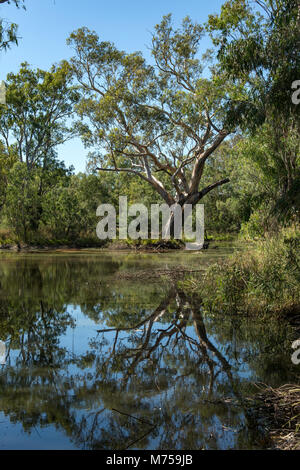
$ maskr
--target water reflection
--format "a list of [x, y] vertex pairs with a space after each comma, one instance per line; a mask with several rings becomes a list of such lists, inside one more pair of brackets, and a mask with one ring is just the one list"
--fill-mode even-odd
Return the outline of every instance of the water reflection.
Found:
[[62, 432], [68, 443], [68, 448], [91, 449], [123, 449], [130, 448], [171, 449], [260, 448], [264, 445], [246, 405], [245, 398], [254, 391], [252, 381], [262, 381], [276, 386], [290, 379], [296, 371], [290, 360], [289, 349], [293, 332], [278, 323], [254, 322], [248, 318], [203, 316], [199, 299], [187, 296], [185, 292], [169, 282], [156, 284], [114, 281], [112, 276], [120, 270], [150, 264], [149, 256], [143, 264], [140, 257], [114, 256], [100, 257], [41, 257], [8, 259], [0, 264], [0, 338], [6, 345], [6, 364], [0, 368], [0, 412], [5, 424], [0, 431], [2, 446], [6, 447], [6, 436], [13, 437], [16, 427], [21, 425], [27, 436], [29, 448], [47, 447], [51, 436], [53, 449], [57, 447]]

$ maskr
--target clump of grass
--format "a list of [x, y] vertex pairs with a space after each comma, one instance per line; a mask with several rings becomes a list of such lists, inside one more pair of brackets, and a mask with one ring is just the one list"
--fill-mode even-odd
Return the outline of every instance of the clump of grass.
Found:
[[300, 237], [299, 232], [288, 233], [284, 232], [277, 236], [258, 242], [249, 251], [236, 253], [229, 260], [210, 266], [200, 280], [192, 279], [184, 281], [184, 288], [196, 292], [200, 295], [204, 310], [223, 313], [240, 313], [265, 315], [266, 314], [291, 315], [300, 313], [300, 252], [299, 247]]
[[[135, 240], [129, 239], [123, 241], [128, 248], [133, 248], [137, 250], [148, 250], [159, 251], [166, 250], [179, 249], [183, 248], [184, 244], [181, 240], [177, 240], [173, 239], [167, 240], [162, 239], [158, 240], [146, 239], [147, 240], [139, 239]], [[118, 245], [119, 241], [117, 240], [115, 244]]]
[[211, 232], [213, 233], [209, 233], [206, 237], [208, 242], [209, 241], [217, 241], [219, 242], [224, 241], [228, 241], [228, 242], [237, 240], [238, 236], [238, 234], [236, 233], [217, 233]]
[[2, 247], [15, 245], [18, 242], [17, 237], [16, 237], [12, 234], [10, 230], [2, 228], [0, 230], [0, 248]]
[[300, 385], [291, 384], [287, 384], [275, 389], [270, 387], [262, 386], [261, 388], [262, 392], [257, 395], [258, 405], [260, 409], [266, 416], [270, 430], [269, 432], [269, 436], [274, 446], [279, 449], [286, 450], [300, 450]]

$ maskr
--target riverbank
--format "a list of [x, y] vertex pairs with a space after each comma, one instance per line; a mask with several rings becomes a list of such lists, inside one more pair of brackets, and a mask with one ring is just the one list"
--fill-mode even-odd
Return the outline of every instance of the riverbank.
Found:
[[233, 254], [228, 260], [219, 262], [209, 267], [200, 279], [191, 277], [183, 282], [183, 287], [190, 293], [196, 293], [200, 296], [204, 311], [225, 314], [233, 313], [254, 316], [280, 316], [286, 318], [300, 317], [300, 291], [299, 287], [300, 279], [300, 237], [299, 232], [291, 231], [255, 243], [246, 251]]
[[[139, 239], [135, 240], [130, 239], [122, 240], [101, 240], [92, 235], [88, 236], [82, 236], [76, 239], [69, 238], [59, 239], [49, 238], [42, 234], [37, 234], [29, 239], [26, 243], [16, 237], [11, 230], [0, 228], [0, 251], [27, 252], [66, 250], [97, 249], [108, 249], [113, 251], [162, 252], [177, 250], [185, 250], [185, 240], [152, 240], [154, 239], [144, 240]], [[211, 233], [207, 234], [203, 249], [207, 249], [211, 243], [230, 242], [234, 242], [237, 238], [237, 234], [228, 233]]]
[[[116, 240], [108, 242], [107, 241], [87, 240], [83, 239], [76, 242], [68, 242], [66, 241], [59, 243], [50, 240], [46, 242], [37, 244], [13, 243], [8, 243], [0, 244], [0, 251], [25, 252], [45, 252], [62, 250], [66, 251], [90, 249], [97, 249], [115, 251], [123, 251], [146, 252], [152, 253], [157, 252], [165, 252], [177, 250], [184, 250], [185, 246], [184, 242], [177, 240]], [[208, 240], [204, 244], [203, 249], [207, 249], [209, 245]]]
[[[261, 241], [257, 241], [246, 251], [233, 254], [229, 259], [217, 263], [209, 267], [201, 276], [196, 278], [192, 276], [179, 283], [187, 292], [199, 296], [204, 313], [228, 316], [233, 314], [264, 319], [269, 322], [274, 318], [281, 318], [294, 326], [300, 332], [300, 252], [299, 248], [300, 236], [298, 230], [293, 229]], [[286, 384], [276, 389], [264, 386], [255, 398], [254, 412], [258, 420], [264, 419], [267, 438], [270, 442], [271, 448], [283, 450], [300, 449], [300, 379], [298, 384]]]
[[300, 450], [300, 384], [287, 384], [275, 389], [264, 386], [260, 386], [261, 392], [255, 397], [256, 405], [256, 413], [265, 420], [265, 425], [268, 430], [268, 437], [271, 447], [278, 450]]
[[12, 252], [33, 253], [38, 252], [75, 251], [82, 251], [94, 249], [104, 251], [117, 251], [144, 252], [152, 253], [159, 252], [159, 253], [177, 250], [184, 250], [184, 245], [177, 245], [166, 242], [161, 242], [145, 244], [132, 244], [124, 242], [116, 242], [112, 243], [102, 243], [97, 244], [90, 243], [86, 244], [84, 243], [54, 244], [40, 245], [17, 243], [19, 244], [6, 244], [0, 245], [0, 252]]

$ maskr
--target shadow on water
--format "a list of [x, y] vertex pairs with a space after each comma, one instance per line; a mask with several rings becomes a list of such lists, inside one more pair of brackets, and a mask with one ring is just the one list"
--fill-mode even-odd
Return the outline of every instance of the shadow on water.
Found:
[[[125, 269], [149, 268], [158, 258], [108, 254], [100, 256], [70, 257], [63, 256], [9, 257], [0, 261], [0, 340], [6, 344], [6, 362], [0, 368], [0, 448], [155, 449], [236, 449], [263, 448], [266, 444], [248, 410], [247, 398], [255, 392], [253, 382], [260, 381], [276, 386], [290, 380], [296, 372], [290, 360], [290, 347], [293, 331], [277, 322], [261, 322], [237, 316], [221, 318], [212, 314], [203, 316], [199, 299], [190, 297], [170, 281], [154, 283], [115, 281], [113, 275]], [[172, 257], [161, 258], [164, 265], [176, 262]]]

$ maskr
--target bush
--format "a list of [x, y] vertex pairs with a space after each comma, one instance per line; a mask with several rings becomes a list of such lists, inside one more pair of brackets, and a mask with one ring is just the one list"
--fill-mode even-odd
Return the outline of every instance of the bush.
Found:
[[204, 310], [222, 313], [242, 313], [263, 315], [268, 313], [286, 315], [300, 312], [300, 292], [299, 288], [300, 276], [300, 252], [299, 248], [300, 240], [299, 232], [290, 230], [269, 239], [256, 243], [254, 247], [248, 251], [233, 255], [228, 261], [215, 264], [208, 269], [200, 281], [194, 279], [186, 280], [184, 284], [189, 290], [196, 291], [200, 294]]
[[149, 248], [150, 249], [179, 249], [183, 248], [184, 244], [181, 240], [173, 239], [166, 240], [162, 239], [158, 240], [150, 239], [142, 240], [144, 239], [131, 240], [133, 239], [129, 239], [125, 240], [125, 242], [128, 247], [132, 247], [136, 248], [145, 249]]

